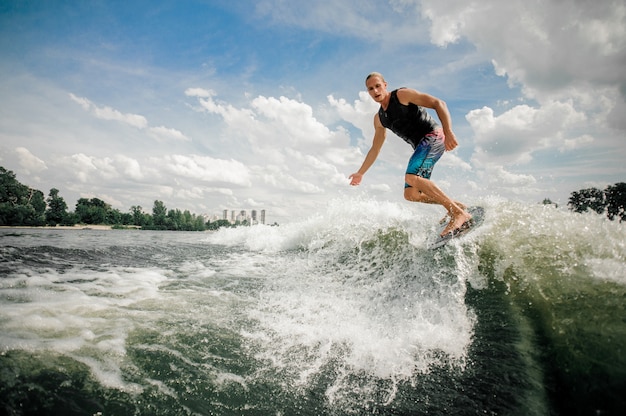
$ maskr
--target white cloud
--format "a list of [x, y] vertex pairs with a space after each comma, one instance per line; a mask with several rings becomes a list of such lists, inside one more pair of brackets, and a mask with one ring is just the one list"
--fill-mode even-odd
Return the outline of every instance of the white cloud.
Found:
[[584, 130], [587, 125], [587, 118], [584, 113], [576, 110], [571, 102], [550, 101], [538, 108], [525, 105], [518, 105], [497, 116], [491, 108], [485, 107], [471, 111], [465, 116], [475, 133], [476, 152], [484, 162], [490, 161], [497, 163], [529, 163], [533, 158], [533, 153], [545, 149], [571, 150], [588, 144], [593, 141], [593, 137], [588, 134], [571, 139], [569, 135]]
[[151, 136], [158, 140], [169, 140], [186, 141], [190, 141], [191, 139], [187, 137], [181, 132], [175, 129], [169, 128], [162, 126], [157, 127], [152, 127], [148, 129]]
[[185, 200], [202, 200], [205, 196], [204, 192], [204, 188], [198, 187], [192, 187], [188, 188], [181, 188], [176, 191], [176, 197]]
[[347, 36], [379, 41], [383, 37], [402, 43], [414, 41], [411, 37], [415, 35], [416, 29], [414, 21], [417, 16], [414, 6], [406, 1], [391, 1], [389, 5], [382, 2], [370, 0], [322, 0], [307, 2], [290, 2], [270, 0], [259, 0], [255, 2], [258, 18], [264, 21], [268, 19], [281, 26], [294, 26], [329, 33], [335, 36]]
[[238, 186], [247, 187], [251, 186], [251, 180], [249, 170], [240, 161], [217, 159], [208, 156], [190, 155], [169, 155], [161, 158], [153, 158], [152, 161], [156, 166], [159, 166], [168, 173], [205, 183], [221, 183]]
[[[335, 164], [332, 163], [325, 160], [323, 153], [318, 155], [306, 154], [294, 149], [286, 149], [286, 154], [293, 164], [294, 163], [298, 166], [305, 166], [308, 168], [304, 171], [299, 169], [300, 176], [313, 182], [317, 181], [332, 184], [338, 184], [338, 178], [342, 178], [342, 182], [345, 182], [345, 175], [339, 173]], [[316, 190], [317, 192], [321, 190]]]
[[146, 118], [140, 115], [128, 113], [122, 113], [117, 110], [113, 109], [109, 107], [100, 107], [94, 106], [91, 111], [98, 118], [105, 120], [110, 120], [122, 122], [134, 127], [142, 129], [147, 127], [147, 122]]
[[207, 187], [205, 190], [207, 194], [218, 194], [226, 196], [233, 196], [234, 194], [233, 190], [229, 188], [217, 188]]
[[481, 180], [480, 185], [474, 184], [475, 188], [483, 191], [488, 189], [490, 193], [500, 193], [506, 195], [522, 195], [529, 196], [538, 192], [536, 188], [537, 180], [532, 175], [510, 172], [502, 166], [493, 164], [484, 167], [478, 170], [478, 176]]
[[230, 104], [216, 100], [214, 95], [201, 93], [198, 88], [187, 89], [189, 96], [195, 96], [201, 107], [208, 113], [220, 115], [226, 124], [225, 133], [229, 140], [238, 146], [250, 145], [255, 152], [263, 154], [271, 163], [284, 163], [283, 152], [285, 148], [293, 148], [304, 149], [309, 152], [316, 152], [323, 151], [326, 146], [337, 145], [345, 149], [349, 143], [349, 137], [346, 131], [340, 128], [333, 131], [315, 118], [311, 105], [282, 96], [278, 98], [272, 97], [258, 96], [249, 102], [250, 108], [237, 108]]
[[472, 167], [469, 163], [465, 161], [456, 154], [451, 152], [446, 152], [442, 157], [438, 163], [439, 166], [443, 166], [457, 168], [463, 171], [468, 172], [473, 171]]
[[100, 107], [96, 105], [88, 99], [82, 97], [78, 97], [71, 93], [69, 95], [71, 99], [81, 105], [85, 110], [90, 112], [96, 117], [103, 120], [107, 120], [118, 121], [140, 129], [146, 128], [148, 124], [147, 119], [140, 115], [129, 113], [123, 113], [108, 106]]
[[374, 117], [379, 107], [365, 91], [359, 91], [359, 100], [355, 100], [353, 105], [351, 105], [344, 99], [335, 99], [331, 94], [327, 98], [332, 108], [336, 109], [339, 116], [344, 120], [350, 123], [361, 130], [364, 138], [369, 138], [373, 137], [374, 131], [373, 123]]
[[142, 181], [145, 177], [139, 161], [124, 155], [116, 155], [113, 157], [100, 157], [87, 155], [83, 153], [77, 153], [70, 156], [59, 158], [55, 163], [55, 169], [61, 169], [67, 173], [71, 173], [72, 177], [78, 179], [81, 183], [94, 184], [104, 181], [111, 181], [122, 182], [129, 179], [135, 181]]
[[41, 159], [32, 154], [29, 150], [23, 147], [19, 147], [15, 149], [19, 162], [20, 166], [24, 169], [25, 173], [29, 174], [33, 173], [34, 174], [44, 171], [48, 168], [45, 162]]
[[93, 158], [81, 153], [79, 153], [61, 159], [60, 163], [76, 178], [82, 183], [86, 183], [90, 180], [90, 176], [95, 172], [97, 172], [97, 168], [94, 164], [94, 158]]
[[204, 98], [209, 98], [216, 95], [215, 91], [209, 89], [197, 88], [188, 88], [189, 89], [185, 90], [185, 96]]
[[503, 166], [493, 166], [486, 169], [487, 175], [488, 180], [492, 183], [496, 183], [503, 186], [527, 186], [536, 184], [536, 179], [532, 175], [520, 174], [516, 174], [506, 171]]
[[[186, 95], [196, 97], [200, 106], [200, 110], [221, 116], [227, 124], [230, 134], [234, 133], [246, 136], [253, 132], [256, 134], [249, 136], [249, 141], [254, 142], [253, 138], [258, 135], [264, 132], [263, 125], [256, 120], [255, 113], [249, 109], [238, 109], [231, 105], [214, 99], [215, 94], [208, 94], [198, 93], [198, 91], [206, 91], [198, 88], [191, 88], [186, 91], [194, 91], [194, 95], [188, 94]], [[269, 136], [265, 139], [270, 140]]]
[[435, 44], [443, 46], [465, 37], [494, 59], [513, 81], [529, 86], [545, 86], [552, 88], [568, 84], [577, 80], [586, 80], [603, 84], [621, 82], [624, 78], [623, 71], [614, 71], [623, 65], [626, 42], [626, 5], [621, 1], [590, 2], [583, 0], [573, 0], [566, 4], [552, 1], [542, 1], [531, 3], [521, 0], [500, 1], [472, 0], [455, 0], [444, 2], [433, 0], [421, 0], [422, 14], [431, 21], [431, 39]]
[[309, 194], [318, 194], [323, 192], [323, 189], [311, 182], [299, 179], [288, 172], [288, 168], [282, 166], [272, 165], [268, 165], [266, 166], [258, 166], [254, 168], [255, 176], [259, 178], [264, 184], [269, 185], [278, 190], [287, 190], [291, 192], [295, 192]]
[[130, 178], [137, 181], [144, 179], [144, 175], [141, 168], [140, 163], [135, 159], [122, 155], [116, 155], [114, 159], [120, 172], [126, 177]]
[[300, 192], [311, 193], [322, 193], [324, 188], [323, 184], [337, 185], [338, 177], [344, 177], [348, 174], [338, 172], [336, 165], [356, 160], [354, 150], [349, 145], [350, 139], [346, 130], [340, 126], [332, 130], [316, 118], [310, 105], [283, 96], [278, 98], [273, 97], [257, 96], [249, 101], [249, 107], [237, 108], [230, 104], [218, 101], [215, 97], [202, 98], [195, 94], [201, 107], [210, 113], [221, 115], [225, 124], [223, 131], [224, 145], [238, 155], [238, 158], [252, 166], [262, 161], [265, 167], [258, 172], [264, 183], [278, 189], [293, 189]]
[[251, 198], [249, 198], [244, 201], [245, 206], [251, 207], [254, 208], [258, 207], [262, 207], [263, 205]]
[[[190, 141], [191, 139], [187, 137], [180, 131], [176, 129], [163, 126], [154, 127], [150, 127], [147, 119], [141, 115], [129, 113], [123, 113], [108, 106], [100, 107], [95, 104], [86, 98], [82, 97], [78, 97], [71, 93], [69, 95], [72, 100], [80, 105], [87, 111], [99, 119], [111, 121], [117, 121], [123, 123], [141, 130], [146, 130], [149, 136], [159, 141]], [[204, 90], [196, 89], [188, 92], [197, 96], [210, 96], [210, 92]]]
[[91, 101], [87, 100], [86, 98], [78, 97], [71, 93], [69, 95], [71, 99], [80, 105], [85, 111], [89, 111], [92, 107], [92, 105]]
[[327, 144], [331, 141], [333, 134], [327, 127], [315, 119], [311, 106], [282, 96], [279, 98], [260, 96], [252, 100], [251, 104], [256, 114], [266, 117], [272, 130], [281, 131], [283, 140], [293, 146], [294, 145], [300, 146], [310, 144], [323, 145]]
[[591, 144], [595, 139], [591, 136], [586, 134], [576, 137], [570, 138], [563, 140], [562, 144], [558, 149], [563, 152], [569, 151], [583, 147]]
[[626, 61], [626, 4], [622, 1], [609, 0], [600, 2], [574, 0], [568, 3], [549, 1], [530, 3], [521, 0], [501, 1], [473, 0], [456, 0], [443, 2], [432, 0], [420, 0], [422, 15], [432, 21], [430, 35], [433, 43], [443, 46], [463, 38], [476, 45], [478, 51], [493, 62], [496, 73], [507, 78], [510, 86], [520, 86], [527, 103], [507, 109], [498, 115], [489, 107], [470, 111], [466, 117], [473, 129], [478, 149], [473, 159], [485, 163], [531, 163], [537, 151], [553, 149], [560, 152], [570, 152], [593, 143], [595, 148], [606, 148], [623, 155], [622, 139], [626, 126], [623, 111], [626, 107], [626, 73], [623, 66]]

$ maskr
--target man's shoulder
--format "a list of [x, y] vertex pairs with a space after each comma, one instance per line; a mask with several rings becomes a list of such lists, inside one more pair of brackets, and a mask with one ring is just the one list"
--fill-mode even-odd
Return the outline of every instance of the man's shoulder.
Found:
[[401, 87], [393, 91], [393, 94], [399, 97], [402, 97], [409, 96], [417, 92], [416, 90], [406, 87]]
[[396, 96], [399, 94], [401, 94], [401, 95], [405, 93], [407, 89], [406, 87], [401, 87], [396, 89], [395, 88], [392, 92], [391, 90], [391, 95], [395, 97]]
[[401, 104], [406, 106], [412, 104], [419, 105], [417, 102], [422, 94], [418, 91], [414, 89], [404, 87], [398, 89], [395, 94], [397, 101]]
[[392, 98], [396, 98], [394, 99], [401, 104], [406, 105], [407, 105], [410, 100], [411, 95], [413, 90], [410, 89], [406, 87], [402, 87], [393, 91], [393, 93]]

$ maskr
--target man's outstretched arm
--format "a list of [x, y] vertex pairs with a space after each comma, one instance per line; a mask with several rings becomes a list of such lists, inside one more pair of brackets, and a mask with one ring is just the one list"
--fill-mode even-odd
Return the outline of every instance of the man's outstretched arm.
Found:
[[368, 152], [363, 163], [357, 172], [350, 175], [351, 182], [350, 185], [355, 186], [359, 185], [363, 176], [373, 164], [377, 158], [384, 143], [386, 136], [386, 129], [380, 122], [380, 121], [377, 113], [374, 118], [374, 122], [375, 132], [371, 148]]

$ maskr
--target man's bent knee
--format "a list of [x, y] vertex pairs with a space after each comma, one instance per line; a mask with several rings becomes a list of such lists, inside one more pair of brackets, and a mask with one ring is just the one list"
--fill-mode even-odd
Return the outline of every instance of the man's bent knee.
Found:
[[409, 201], [414, 202], [420, 202], [424, 199], [425, 195], [420, 191], [416, 188], [412, 187], [409, 187], [404, 189], [404, 198]]
[[405, 189], [416, 188], [420, 188], [420, 187], [424, 186], [425, 182], [429, 182], [429, 180], [416, 175], [409, 174], [405, 174]]

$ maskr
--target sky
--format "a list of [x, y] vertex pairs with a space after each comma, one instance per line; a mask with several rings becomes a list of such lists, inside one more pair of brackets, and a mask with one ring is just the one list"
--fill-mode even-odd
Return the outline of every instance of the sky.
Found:
[[453, 199], [471, 203], [490, 197], [539, 204], [546, 198], [565, 206], [572, 191], [626, 182], [626, 2], [610, 0], [325, 0], [309, 1], [267, 0], [109, 0], [71, 1], [3, 0], [0, 4], [0, 166], [15, 173], [20, 182], [47, 194], [56, 187], [72, 211], [79, 198], [99, 198], [125, 213], [138, 204], [149, 214], [156, 199], [170, 209], [188, 210], [196, 214], [220, 215], [223, 210], [266, 210], [268, 222], [286, 223], [319, 213], [330, 200], [357, 198], [399, 202], [415, 210], [403, 197], [404, 173], [412, 149], [390, 132], [380, 156], [359, 187], [350, 187], [348, 176], [359, 168], [373, 138], [373, 117], [378, 108], [365, 91], [364, 77], [373, 70], [385, 74], [389, 90], [408, 86], [446, 101], [460, 147], [443, 155], [430, 178]]

